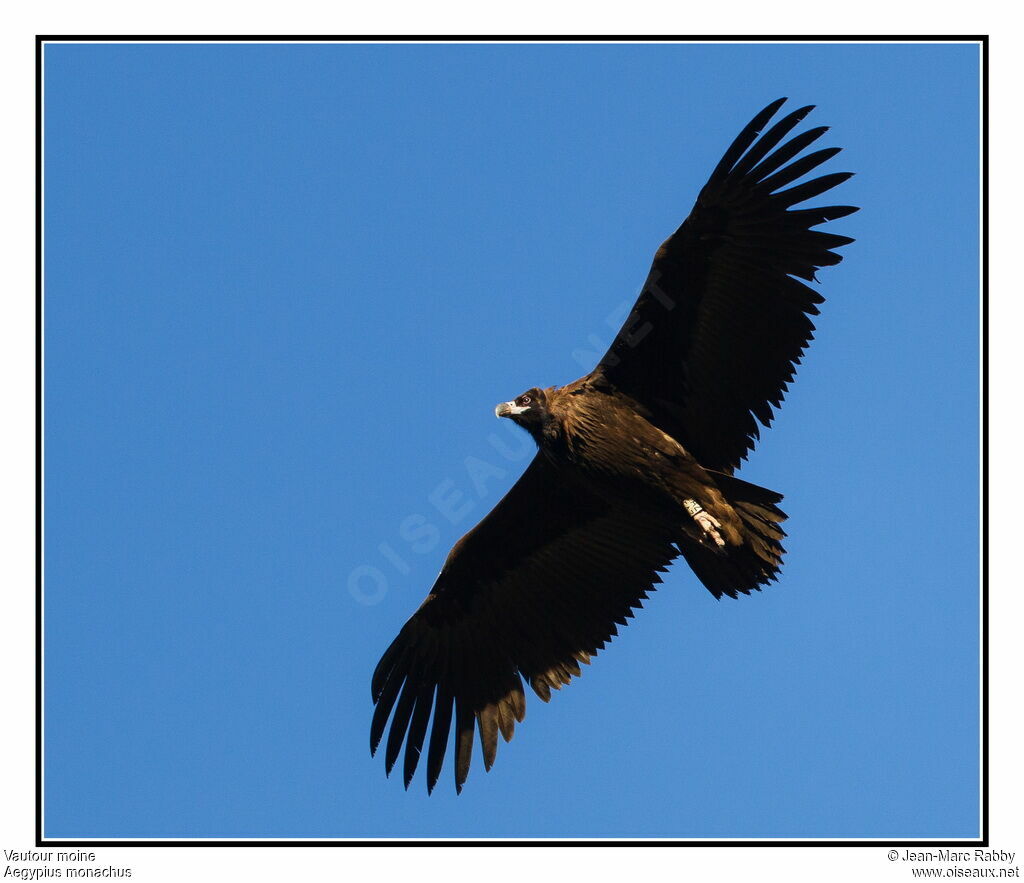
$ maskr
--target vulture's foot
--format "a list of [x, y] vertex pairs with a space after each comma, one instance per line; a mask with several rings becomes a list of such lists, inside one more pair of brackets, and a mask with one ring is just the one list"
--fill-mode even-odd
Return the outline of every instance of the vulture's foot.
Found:
[[725, 547], [726, 542], [717, 529], [722, 527], [720, 522], [706, 511], [695, 500], [686, 499], [683, 504], [685, 509], [701, 528], [705, 537], [710, 539], [719, 547]]

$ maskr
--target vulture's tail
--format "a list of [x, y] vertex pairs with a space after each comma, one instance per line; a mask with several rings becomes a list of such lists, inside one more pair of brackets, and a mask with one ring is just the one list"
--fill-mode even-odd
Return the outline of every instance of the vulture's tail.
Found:
[[701, 582], [717, 597], [725, 594], [735, 598], [738, 593], [746, 594], [776, 579], [781, 567], [781, 560], [785, 551], [780, 541], [786, 535], [779, 524], [788, 517], [775, 505], [782, 500], [782, 495], [726, 474], [708, 472], [740, 518], [743, 529], [743, 545], [731, 546], [721, 552], [692, 541], [679, 544], [683, 555]]

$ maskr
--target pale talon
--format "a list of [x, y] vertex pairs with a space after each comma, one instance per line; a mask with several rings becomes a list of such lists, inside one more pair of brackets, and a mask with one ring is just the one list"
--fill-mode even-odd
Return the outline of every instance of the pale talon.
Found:
[[684, 507], [686, 510], [700, 526], [706, 536], [711, 538], [720, 548], [726, 545], [725, 541], [720, 534], [717, 529], [722, 526], [719, 521], [700, 506], [695, 500], [688, 499], [684, 501]]
[[721, 528], [721, 523], [712, 516], [705, 512], [696, 514], [695, 519], [701, 527], [706, 535], [710, 537], [719, 547], [723, 547], [727, 544], [716, 528]]

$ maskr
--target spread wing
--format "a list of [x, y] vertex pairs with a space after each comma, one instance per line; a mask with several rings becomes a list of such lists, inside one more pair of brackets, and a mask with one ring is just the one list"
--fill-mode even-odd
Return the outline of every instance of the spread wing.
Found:
[[740, 464], [759, 436], [758, 422], [768, 427], [814, 329], [810, 318], [824, 298], [801, 280], [814, 281], [816, 269], [841, 262], [834, 249], [854, 240], [811, 228], [855, 212], [855, 207], [792, 208], [848, 179], [851, 173], [831, 173], [794, 186], [788, 186], [839, 152], [839, 148], [828, 148], [795, 158], [828, 129], [815, 128], [783, 141], [813, 107], [803, 107], [789, 114], [759, 135], [786, 99], [778, 99], [757, 115], [733, 142], [703, 188], [690, 215], [657, 252], [645, 287], [622, 329], [596, 370], [649, 411], [652, 420], [682, 443], [705, 468], [729, 472]]
[[372, 697], [376, 706], [371, 729], [371, 751], [375, 753], [391, 716], [385, 756], [389, 774], [404, 746], [404, 781], [408, 788], [429, 731], [427, 787], [432, 790], [439, 776], [453, 722], [456, 789], [460, 791], [469, 772], [474, 729], [478, 729], [486, 768], [490, 769], [496, 754], [499, 731], [507, 742], [526, 711], [521, 675], [543, 700], [580, 672], [579, 662], [587, 663], [632, 615], [678, 552], [665, 529], [617, 510], [553, 472], [543, 455], [539, 453], [521, 478], [483, 521], [456, 543], [427, 598], [402, 629], [379, 662], [372, 679]]

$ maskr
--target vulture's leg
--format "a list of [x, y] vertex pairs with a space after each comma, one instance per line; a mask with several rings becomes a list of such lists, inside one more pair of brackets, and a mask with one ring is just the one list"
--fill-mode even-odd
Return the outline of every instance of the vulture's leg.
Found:
[[724, 547], [726, 543], [717, 529], [722, 526], [720, 522], [704, 509], [694, 499], [687, 499], [682, 502], [685, 509], [701, 528], [705, 536], [709, 538], [719, 547]]

